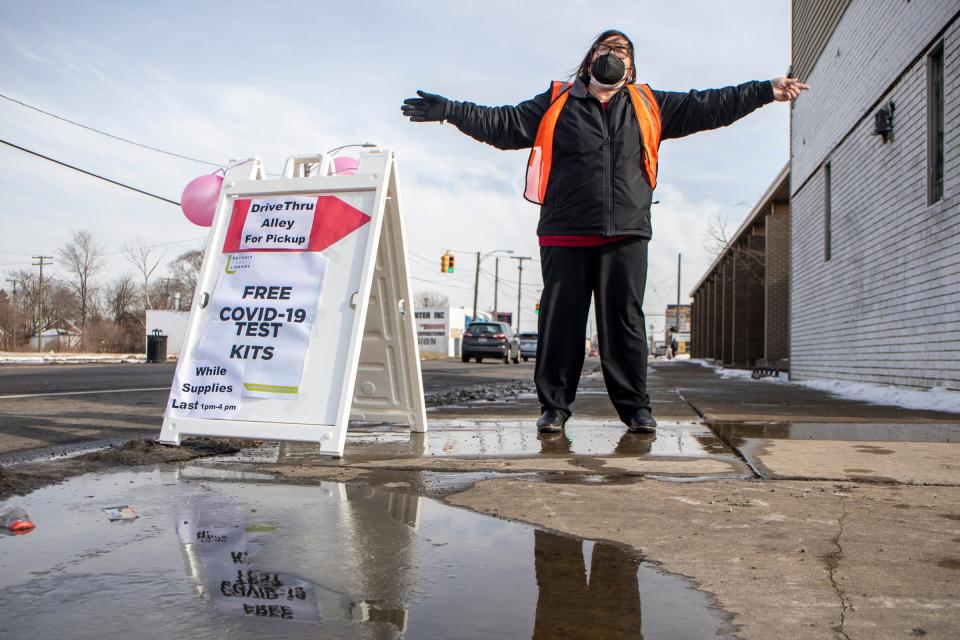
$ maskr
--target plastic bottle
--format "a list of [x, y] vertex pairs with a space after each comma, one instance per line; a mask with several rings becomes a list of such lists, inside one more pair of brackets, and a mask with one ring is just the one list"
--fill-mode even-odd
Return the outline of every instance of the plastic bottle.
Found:
[[30, 532], [35, 528], [35, 524], [30, 520], [28, 515], [24, 510], [9, 504], [0, 504], [0, 530], [5, 530], [15, 534], [21, 534]]

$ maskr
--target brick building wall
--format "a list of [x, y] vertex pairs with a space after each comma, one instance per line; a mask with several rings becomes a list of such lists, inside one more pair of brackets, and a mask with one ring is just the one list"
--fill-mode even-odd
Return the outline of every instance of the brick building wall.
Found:
[[[943, 386], [960, 390], [960, 108], [960, 27], [957, 2], [882, 0], [852, 0], [806, 81], [813, 89], [796, 102], [791, 115], [791, 229], [790, 344], [792, 378], [828, 378], [923, 387]], [[927, 51], [940, 40], [944, 45], [944, 198], [932, 205], [927, 205]], [[892, 138], [887, 142], [872, 133], [874, 111], [891, 100], [895, 106]], [[825, 259], [825, 175], [830, 164], [830, 260]]]
[[[785, 359], [787, 350], [789, 282], [789, 209], [788, 196], [789, 172], [785, 165], [714, 262], [691, 291], [693, 332], [693, 357], [710, 359], [725, 365], [743, 367], [761, 366], [757, 361]], [[767, 364], [762, 368], [781, 367], [786, 363]]]
[[771, 214], [765, 218], [766, 251], [765, 288], [766, 301], [765, 312], [764, 354], [767, 359], [774, 360], [789, 358], [790, 243], [790, 212], [789, 205], [785, 203], [773, 203], [771, 207]]

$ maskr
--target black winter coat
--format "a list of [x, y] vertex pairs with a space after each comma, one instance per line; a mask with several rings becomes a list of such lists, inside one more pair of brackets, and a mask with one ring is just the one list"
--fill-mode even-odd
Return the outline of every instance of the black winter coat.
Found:
[[[643, 143], [636, 116], [626, 87], [613, 96], [606, 112], [582, 81], [576, 80], [570, 90], [570, 96], [558, 119], [553, 144], [553, 161], [537, 230], [537, 235], [626, 235], [651, 238], [650, 208], [653, 191], [642, 169]], [[678, 138], [700, 131], [726, 126], [774, 99], [770, 81], [753, 81], [736, 86], [686, 93], [653, 91], [661, 112], [662, 124], [661, 139]], [[451, 101], [447, 120], [463, 132], [478, 140], [504, 150], [532, 148], [541, 119], [550, 104], [550, 89], [515, 106], [486, 107], [467, 102]]]

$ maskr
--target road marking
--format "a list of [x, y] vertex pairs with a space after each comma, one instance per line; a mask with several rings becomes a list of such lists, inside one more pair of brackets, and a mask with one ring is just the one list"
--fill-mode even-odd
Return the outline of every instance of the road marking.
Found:
[[74, 391], [26, 394], [10, 395], [0, 395], [0, 400], [56, 396], [81, 395], [96, 394], [136, 392], [153, 391], [170, 390], [168, 385], [163, 387], [124, 389], [102, 390]]

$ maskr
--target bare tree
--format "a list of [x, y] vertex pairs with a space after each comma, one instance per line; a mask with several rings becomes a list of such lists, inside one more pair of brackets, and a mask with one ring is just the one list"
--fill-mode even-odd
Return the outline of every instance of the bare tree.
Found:
[[420, 291], [414, 295], [414, 304], [415, 308], [429, 308], [446, 307], [449, 303], [449, 298], [444, 294], [436, 290]]
[[15, 323], [14, 335], [19, 334], [25, 342], [30, 336], [42, 329], [38, 324], [36, 305], [37, 295], [37, 278], [35, 274], [26, 269], [19, 269], [8, 273], [8, 280], [11, 284], [13, 293], [12, 302], [14, 307], [13, 318]]
[[97, 273], [103, 264], [103, 249], [94, 239], [90, 232], [82, 230], [73, 233], [71, 241], [59, 249], [59, 259], [63, 268], [69, 275], [68, 282], [79, 300], [80, 310], [79, 316], [80, 342], [81, 351], [84, 346], [84, 329], [93, 291], [93, 281]]
[[727, 221], [720, 213], [716, 213], [709, 221], [703, 240], [703, 247], [714, 259], [725, 251], [730, 240]]
[[125, 274], [113, 280], [107, 287], [106, 294], [107, 313], [114, 323], [121, 324], [136, 316], [137, 289], [137, 285], [129, 274]]
[[[160, 263], [166, 252], [155, 247], [147, 245], [144, 239], [137, 237], [132, 245], [124, 245], [123, 252], [125, 257], [138, 271], [142, 279], [142, 291], [144, 302], [144, 308], [148, 310], [154, 308], [151, 300], [150, 279]], [[140, 320], [145, 325], [145, 317]]]
[[715, 259], [726, 253], [734, 256], [739, 260], [744, 260], [752, 270], [761, 269], [765, 266], [765, 251], [755, 248], [755, 243], [751, 242], [749, 235], [741, 236], [735, 243], [726, 220], [718, 213], [710, 220], [705, 234], [703, 248]]
[[180, 295], [181, 305], [189, 306], [194, 294], [200, 274], [204, 257], [204, 250], [195, 249], [183, 253], [170, 263], [171, 278], [174, 282], [175, 291]]
[[4, 289], [0, 289], [0, 349], [7, 351], [15, 349], [17, 344], [18, 319], [17, 316], [18, 310], [15, 305], [12, 296]]

